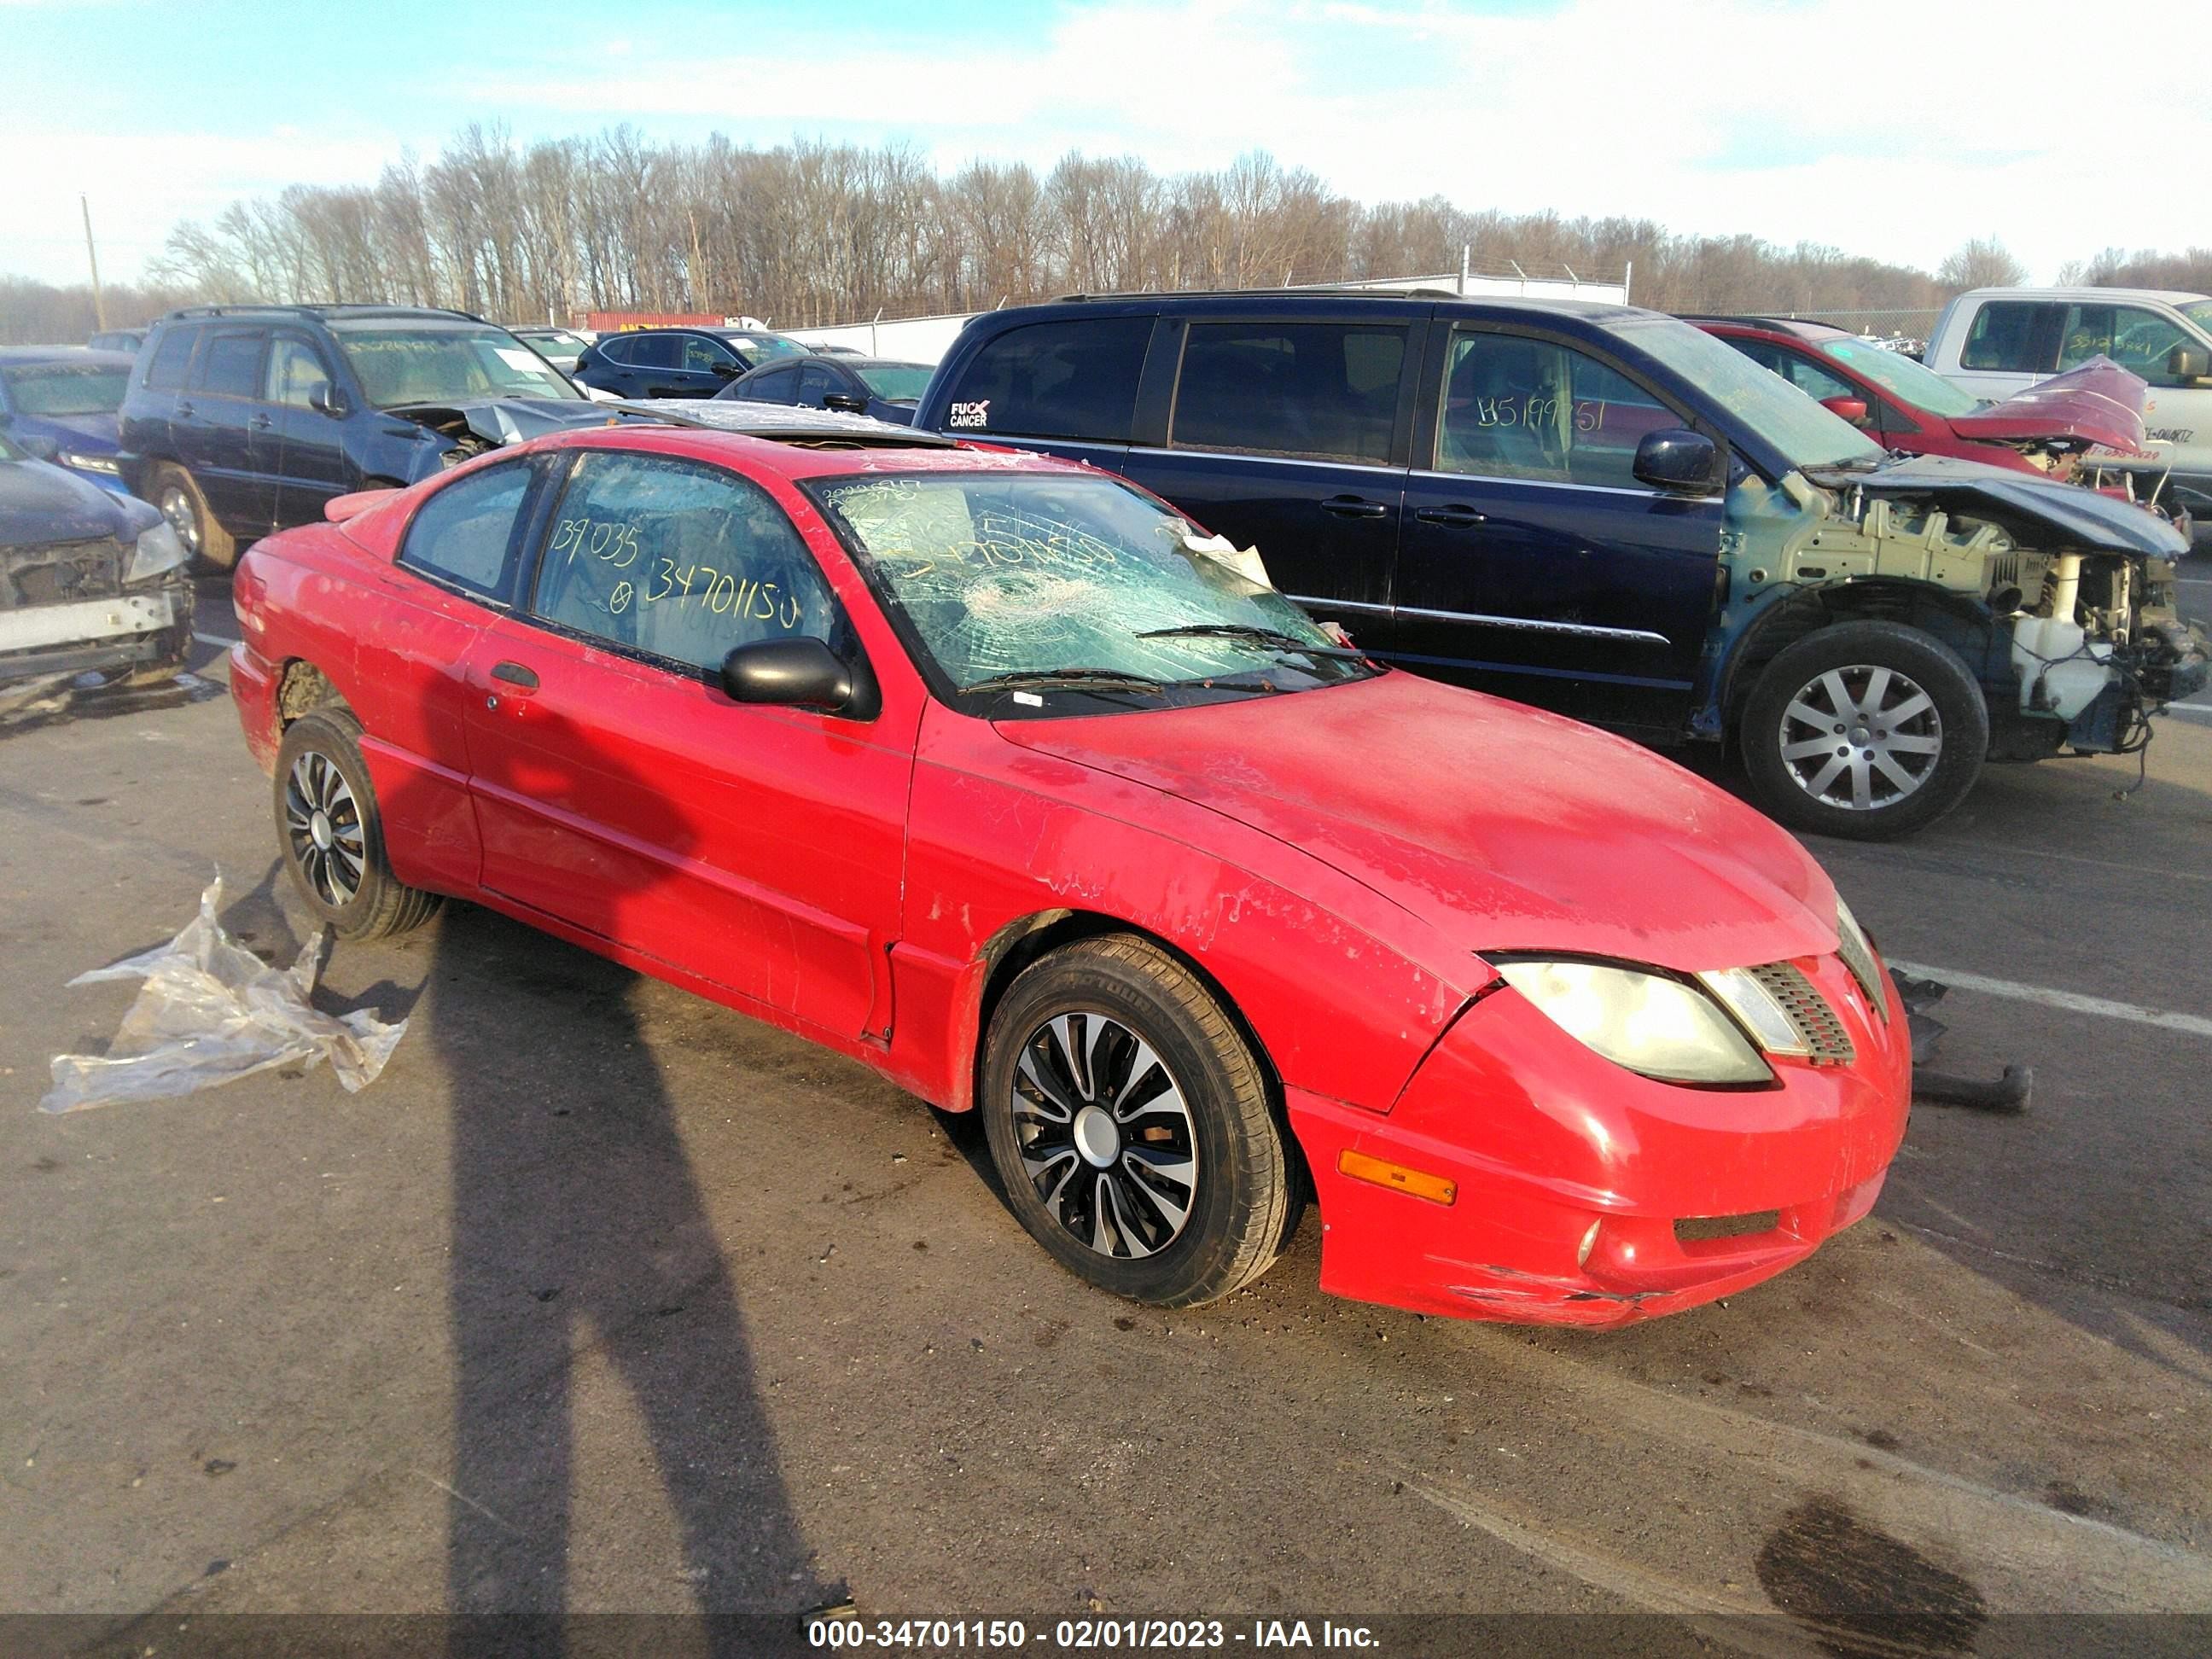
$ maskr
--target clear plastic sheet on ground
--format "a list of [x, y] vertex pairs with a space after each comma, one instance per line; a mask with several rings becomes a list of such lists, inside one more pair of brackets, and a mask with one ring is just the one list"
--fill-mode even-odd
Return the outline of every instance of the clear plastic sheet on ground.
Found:
[[377, 1078], [405, 1031], [407, 1020], [386, 1024], [366, 1011], [333, 1016], [311, 1004], [325, 939], [319, 930], [307, 940], [290, 969], [276, 969], [232, 940], [217, 919], [223, 892], [219, 873], [201, 895], [198, 915], [169, 942], [125, 961], [77, 975], [70, 986], [134, 978], [145, 981], [106, 1055], [61, 1054], [52, 1061], [52, 1085], [39, 1109], [51, 1114], [178, 1097], [273, 1068], [329, 1062], [347, 1092], [357, 1091]]

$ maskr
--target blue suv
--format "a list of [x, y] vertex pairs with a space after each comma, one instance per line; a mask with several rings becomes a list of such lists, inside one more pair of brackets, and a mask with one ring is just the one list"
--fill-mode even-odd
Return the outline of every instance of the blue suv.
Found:
[[2172, 525], [2143, 508], [2069, 486], [1962, 460], [1892, 456], [1802, 392], [1680, 319], [1626, 307], [1350, 289], [1091, 296], [977, 315], [957, 337], [919, 403], [915, 426], [1048, 451], [1116, 471], [1262, 556], [1275, 586], [1382, 659], [1667, 743], [1735, 741], [1761, 805], [1796, 829], [1876, 839], [1921, 828], [1963, 799], [1984, 762], [2139, 748], [2152, 713], [2206, 683], [2207, 641], [2174, 611], [2174, 561], [2186, 548]]
[[536, 431], [592, 417], [589, 401], [538, 353], [505, 331], [467, 313], [381, 306], [198, 307], [173, 312], [153, 326], [121, 406], [118, 466], [134, 492], [157, 506], [189, 551], [211, 565], [228, 567], [240, 545], [275, 530], [319, 519], [331, 497], [364, 489], [410, 483], [469, 456]]

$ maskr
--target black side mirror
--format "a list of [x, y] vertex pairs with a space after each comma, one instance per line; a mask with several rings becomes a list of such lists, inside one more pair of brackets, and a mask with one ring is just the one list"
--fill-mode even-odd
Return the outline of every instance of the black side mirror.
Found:
[[726, 359], [714, 361], [711, 365], [711, 372], [724, 380], [732, 379], [744, 372], [744, 366]]
[[843, 392], [830, 392], [823, 397], [823, 408], [835, 411], [865, 415], [868, 402], [863, 398]]
[[1649, 433], [1639, 442], [1633, 462], [1633, 476], [1641, 482], [1665, 490], [1699, 495], [1717, 493], [1722, 486], [1721, 452], [1717, 445], [1705, 434], [1686, 428], [1668, 428]]
[[308, 395], [308, 405], [316, 412], [333, 418], [342, 416], [346, 411], [343, 399], [331, 383], [325, 382], [312, 388]]
[[2212, 365], [2208, 365], [2208, 353], [2187, 343], [2175, 346], [2169, 354], [2166, 364], [2168, 374], [2185, 385], [2205, 380], [2212, 372]]
[[872, 720], [880, 709], [880, 693], [864, 661], [857, 666], [847, 663], [818, 638], [800, 637], [757, 641], [732, 649], [720, 668], [722, 689], [734, 702], [815, 708], [855, 720]]

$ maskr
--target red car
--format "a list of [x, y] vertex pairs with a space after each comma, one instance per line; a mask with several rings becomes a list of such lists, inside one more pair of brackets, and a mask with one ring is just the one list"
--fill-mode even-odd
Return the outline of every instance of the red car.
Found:
[[2108, 360], [2099, 360], [2043, 383], [2013, 398], [1995, 404], [1964, 391], [1913, 359], [1827, 325], [1792, 319], [1693, 317], [1687, 319], [1793, 384], [1887, 447], [1912, 453], [1956, 457], [2064, 479], [2076, 476], [2084, 457], [2100, 448], [2137, 458], [2148, 454], [2143, 415], [2147, 382]]
[[250, 748], [271, 775], [283, 854], [313, 910], [343, 933], [369, 937], [422, 922], [441, 894], [467, 898], [860, 1059], [941, 1109], [981, 1111], [1017, 1218], [1053, 1256], [1097, 1285], [1164, 1306], [1217, 1299], [1259, 1275], [1318, 1200], [1324, 1288], [1347, 1296], [1468, 1317], [1608, 1326], [1698, 1304], [1788, 1267], [1872, 1206], [1905, 1126], [1910, 1063], [1904, 1015], [1875, 956], [1817, 864], [1765, 818], [1646, 750], [1577, 723], [1382, 667], [1340, 647], [1157, 498], [1089, 467], [882, 427], [858, 436], [599, 427], [501, 449], [410, 489], [333, 502], [332, 520], [263, 540], [240, 567], [233, 690]]

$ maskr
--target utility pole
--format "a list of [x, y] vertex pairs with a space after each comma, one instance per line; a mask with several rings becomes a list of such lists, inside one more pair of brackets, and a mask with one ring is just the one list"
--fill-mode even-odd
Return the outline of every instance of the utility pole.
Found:
[[83, 220], [91, 278], [96, 331], [105, 331], [106, 326], [104, 308], [104, 301], [99, 273], [90, 219], [88, 198], [81, 193], [80, 200]]

